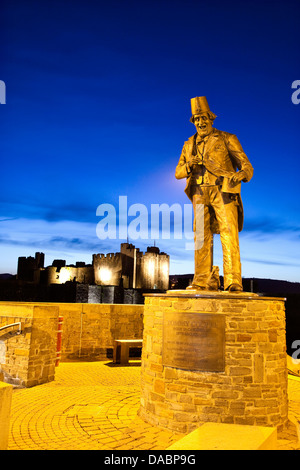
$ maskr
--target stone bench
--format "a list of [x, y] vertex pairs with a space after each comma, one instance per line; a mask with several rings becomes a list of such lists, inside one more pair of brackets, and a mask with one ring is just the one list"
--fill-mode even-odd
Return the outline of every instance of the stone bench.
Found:
[[133, 339], [127, 340], [123, 339], [121, 340], [115, 340], [114, 342], [113, 359], [113, 363], [128, 364], [129, 358], [129, 349], [132, 348], [142, 348], [143, 339]]
[[276, 450], [277, 440], [277, 429], [272, 427], [226, 424], [209, 422], [204, 424], [169, 447], [167, 450], [240, 450]]

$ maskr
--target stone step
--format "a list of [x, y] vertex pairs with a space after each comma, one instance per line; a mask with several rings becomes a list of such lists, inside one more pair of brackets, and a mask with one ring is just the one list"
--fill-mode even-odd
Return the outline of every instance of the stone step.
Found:
[[172, 451], [185, 450], [276, 450], [277, 440], [277, 429], [272, 427], [268, 427], [244, 425], [227, 424], [217, 423], [205, 423], [194, 431], [182, 438], [167, 449]]

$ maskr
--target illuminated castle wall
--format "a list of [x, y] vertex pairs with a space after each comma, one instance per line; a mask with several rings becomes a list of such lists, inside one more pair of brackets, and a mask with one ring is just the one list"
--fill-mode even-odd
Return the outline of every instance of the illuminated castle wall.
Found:
[[160, 252], [159, 248], [155, 247], [148, 247], [146, 253], [143, 253], [132, 244], [125, 243], [121, 245], [121, 252], [119, 253], [105, 255], [101, 254], [93, 255], [93, 263], [95, 280], [95, 284], [102, 285], [118, 285], [122, 284], [124, 288], [135, 288], [154, 289], [167, 290], [169, 285], [169, 255]]
[[122, 260], [121, 253], [110, 253], [106, 255], [102, 254], [93, 254], [93, 265], [94, 281], [96, 285], [112, 285], [119, 286], [122, 278]]
[[18, 267], [18, 279], [30, 282], [50, 284], [63, 284], [69, 281], [85, 284], [93, 284], [107, 286], [121, 286], [125, 288], [152, 289], [167, 290], [169, 286], [169, 255], [160, 252], [159, 248], [155, 247], [148, 247], [145, 253], [140, 252], [140, 250], [133, 245], [128, 243], [122, 243], [120, 252], [106, 254], [94, 254], [92, 264], [88, 265], [79, 261], [74, 265], [67, 266], [65, 260], [54, 260], [51, 266], [44, 268], [43, 262], [44, 258], [42, 253], [37, 253], [35, 258], [19, 258]]
[[151, 289], [155, 288], [159, 289], [164, 290], [168, 289], [169, 281], [169, 256], [164, 253], [160, 253], [159, 249], [155, 247], [150, 247], [145, 254], [139, 253], [137, 265], [137, 283], [136, 288], [142, 288]]
[[52, 265], [46, 268], [47, 278], [47, 284], [63, 284], [68, 281], [75, 281], [79, 283], [89, 284], [93, 284], [94, 280], [93, 268], [91, 265], [83, 266], [64, 266], [60, 268]]

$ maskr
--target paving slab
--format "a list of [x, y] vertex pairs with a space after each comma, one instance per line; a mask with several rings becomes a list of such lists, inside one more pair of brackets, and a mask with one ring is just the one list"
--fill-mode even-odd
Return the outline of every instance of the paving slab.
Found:
[[[115, 367], [109, 362], [62, 362], [56, 369], [55, 381], [29, 388], [13, 389], [12, 398], [8, 450], [165, 450], [180, 439], [183, 435], [153, 426], [143, 421], [138, 415], [140, 396], [140, 365], [136, 364], [123, 367], [119, 365]], [[300, 381], [298, 377], [289, 376], [289, 413], [293, 418], [287, 430], [278, 433], [277, 448], [281, 450], [300, 450], [296, 426], [296, 422], [300, 417]]]

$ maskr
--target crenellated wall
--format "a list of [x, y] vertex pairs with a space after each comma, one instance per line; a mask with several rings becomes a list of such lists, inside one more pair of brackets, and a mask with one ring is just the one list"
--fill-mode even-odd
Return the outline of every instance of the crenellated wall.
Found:
[[119, 286], [120, 280], [122, 273], [122, 260], [121, 253], [110, 253], [106, 255], [102, 254], [94, 254], [93, 257], [94, 279], [96, 285], [110, 285]]
[[93, 262], [95, 279], [95, 283], [99, 285], [113, 285], [118, 286], [122, 283], [125, 288], [134, 286], [135, 288], [167, 290], [169, 286], [169, 256], [164, 253], [160, 253], [159, 249], [155, 247], [149, 247], [145, 253], [141, 252], [132, 245], [125, 243], [121, 245], [121, 253], [110, 254], [106, 255], [102, 254], [93, 255]]
[[153, 289], [154, 288], [161, 290], [167, 290], [169, 286], [169, 256], [163, 253], [156, 254], [155, 252], [147, 251], [144, 255], [138, 258], [137, 267], [137, 288]]
[[19, 258], [18, 277], [22, 277], [33, 284], [41, 284], [45, 285], [58, 284], [63, 284], [67, 282], [76, 282], [81, 284], [122, 287], [127, 288], [134, 288], [167, 290], [169, 286], [169, 255], [160, 252], [159, 248], [155, 247], [148, 247], [146, 253], [140, 252], [140, 250], [130, 243], [122, 243], [120, 252], [105, 254], [101, 253], [93, 255], [92, 265], [86, 265], [82, 262], [77, 262], [76, 265], [66, 265], [66, 261], [58, 259], [53, 261], [52, 266], [43, 267], [43, 253], [36, 253], [36, 258]]

